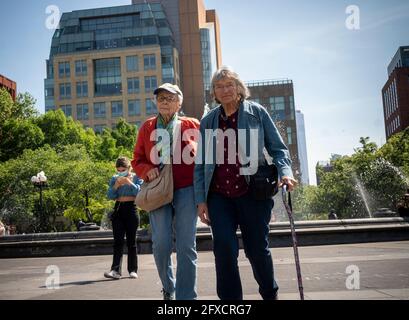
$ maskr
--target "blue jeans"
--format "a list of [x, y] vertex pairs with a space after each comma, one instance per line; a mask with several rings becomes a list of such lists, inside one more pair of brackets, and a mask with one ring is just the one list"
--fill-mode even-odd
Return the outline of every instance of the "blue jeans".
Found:
[[274, 278], [273, 264], [271, 255], [268, 244], [269, 223], [274, 202], [272, 200], [260, 201], [252, 199], [248, 193], [240, 198], [228, 198], [216, 193], [210, 193], [208, 199], [209, 216], [211, 221], [211, 226], [213, 237], [213, 250], [215, 257], [217, 284], [217, 294], [221, 300], [243, 300], [243, 295], [242, 288], [238, 265], [239, 245], [238, 238], [236, 232], [239, 225], [240, 227], [245, 253], [250, 262], [254, 276], [259, 286], [259, 292], [264, 300], [275, 299], [278, 289], [277, 283]]
[[[193, 185], [189, 187], [175, 190], [174, 195], [173, 202], [149, 213], [150, 223], [152, 232], [153, 252], [155, 261], [162, 284], [165, 291], [171, 294], [176, 292], [176, 300], [192, 300], [197, 298], [197, 291], [196, 287], [197, 275], [196, 229], [197, 217], [197, 210], [194, 200], [194, 192]], [[175, 236], [176, 242], [177, 265], [176, 280], [173, 274], [173, 268], [171, 256], [173, 247], [173, 235]]]

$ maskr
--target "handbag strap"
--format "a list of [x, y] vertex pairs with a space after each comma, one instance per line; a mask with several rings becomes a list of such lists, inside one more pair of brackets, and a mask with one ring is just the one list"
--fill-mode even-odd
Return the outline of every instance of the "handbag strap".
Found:
[[[172, 136], [173, 134], [172, 141], [172, 149], [170, 152], [170, 165], [172, 164], [173, 156], [173, 155], [175, 151], [176, 145], [178, 142], [179, 137], [179, 133], [181, 133], [181, 121], [178, 119], [177, 119], [174, 126], [173, 127]], [[159, 165], [159, 170], [161, 171], [165, 166], [166, 165], [161, 162]]]

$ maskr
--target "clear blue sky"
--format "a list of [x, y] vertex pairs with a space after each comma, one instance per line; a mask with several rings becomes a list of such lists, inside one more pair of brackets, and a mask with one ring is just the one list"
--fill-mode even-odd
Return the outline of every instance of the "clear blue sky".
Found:
[[[387, 79], [387, 66], [399, 46], [409, 44], [409, 0], [356, 0], [352, 1], [302, 0], [258, 0], [244, 1], [226, 0], [204, 0], [206, 8], [217, 10], [221, 24], [221, 35], [223, 63], [232, 66], [244, 80], [256, 80], [280, 78], [291, 78], [294, 82], [296, 108], [305, 114], [307, 146], [311, 182], [315, 182], [315, 163], [320, 160], [327, 160], [331, 154], [351, 154], [359, 144], [359, 137], [368, 136], [380, 146], [385, 142], [381, 89]], [[37, 100], [38, 109], [44, 113], [43, 80], [45, 76], [45, 61], [48, 57], [53, 31], [46, 28], [45, 23], [48, 16], [45, 11], [48, 5], [57, 5], [62, 12], [90, 8], [130, 4], [131, 0], [16, 0], [0, 2], [0, 25], [2, 32], [0, 52], [0, 73], [16, 81], [20, 92], [29, 91]], [[360, 29], [351, 31], [344, 24], [349, 15], [345, 11], [348, 5], [357, 5], [360, 10]]]

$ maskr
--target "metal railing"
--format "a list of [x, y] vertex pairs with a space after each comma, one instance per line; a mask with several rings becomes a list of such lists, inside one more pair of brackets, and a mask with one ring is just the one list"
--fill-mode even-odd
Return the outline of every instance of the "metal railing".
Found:
[[246, 85], [249, 87], [264, 86], [277, 85], [281, 85], [292, 84], [293, 82], [292, 80], [285, 78], [284, 79], [280, 79], [264, 80], [250, 81], [246, 82]]

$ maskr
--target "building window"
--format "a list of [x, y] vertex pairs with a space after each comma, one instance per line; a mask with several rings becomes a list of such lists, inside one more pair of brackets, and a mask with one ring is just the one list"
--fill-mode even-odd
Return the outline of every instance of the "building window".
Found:
[[111, 111], [112, 117], [119, 117], [123, 116], [123, 105], [122, 101], [113, 101], [111, 104]]
[[296, 109], [294, 107], [294, 97], [293, 96], [289, 96], [290, 108], [292, 110]]
[[[159, 41], [158, 36], [154, 35], [156, 36], [145, 36], [142, 38], [143, 42], [143, 45], [150, 45], [159, 44]], [[154, 24], [153, 20], [152, 22], [152, 26]], [[144, 25], [147, 26], [149, 25]]]
[[72, 109], [71, 105], [63, 105], [62, 104], [61, 109], [64, 113], [66, 117], [72, 117]]
[[88, 97], [88, 82], [84, 81], [86, 82], [77, 82], [76, 85], [77, 97]]
[[290, 120], [295, 120], [295, 109], [294, 98], [293, 96], [289, 96], [290, 113]]
[[156, 106], [152, 100], [153, 99], [147, 99], [145, 100], [146, 108], [146, 114], [149, 115], [155, 114], [157, 113], [157, 109]]
[[147, 76], [149, 77], [145, 77], [145, 92], [151, 92], [155, 90], [157, 86], [157, 80], [156, 76]]
[[137, 116], [141, 115], [141, 111], [140, 100], [129, 100], [128, 103], [128, 116]]
[[48, 97], [53, 97], [54, 95], [54, 88], [46, 88], [45, 91], [45, 96]]
[[101, 102], [97, 103], [94, 103], [94, 118], [106, 118], [106, 107], [105, 102]]
[[49, 112], [47, 111], [55, 110], [55, 106], [45, 106], [45, 113]]
[[129, 72], [133, 72], [138, 71], [138, 57], [136, 56], [128, 56], [126, 57], [126, 61], [127, 71]]
[[106, 127], [106, 125], [95, 125], [94, 128], [95, 133], [101, 134]]
[[144, 70], [155, 70], [156, 68], [156, 56], [153, 54], [149, 54], [151, 55], [144, 55]]
[[75, 61], [75, 70], [76, 76], [86, 76], [87, 74], [87, 61], [85, 60], [78, 60], [80, 61]]
[[285, 112], [285, 97], [281, 97], [283, 96], [279, 97], [270, 97], [270, 99], [269, 99], [272, 116], [274, 120], [285, 120], [286, 117]]
[[105, 96], [120, 95], [122, 92], [121, 66], [120, 62], [120, 58], [111, 58], [107, 59], [103, 59], [95, 60], [95, 68], [94, 66], [95, 74], [95, 96]]
[[128, 78], [127, 82], [128, 86], [128, 94], [136, 94], [140, 92], [140, 82], [139, 78]]
[[59, 78], [65, 78], [70, 77], [70, 63], [68, 62], [60, 62], [59, 65]]
[[270, 102], [271, 110], [285, 110], [285, 97], [270, 97]]
[[292, 145], [293, 144], [292, 137], [292, 129], [291, 127], [287, 127], [287, 131], [288, 145]]
[[88, 120], [89, 118], [89, 111], [88, 104], [78, 104], [77, 107], [77, 120]]
[[168, 66], [169, 67], [173, 67], [173, 56], [171, 55], [162, 55], [161, 59], [162, 67]]
[[132, 28], [140, 25], [140, 13], [133, 13], [135, 14], [118, 15], [112, 16], [108, 16], [93, 18], [84, 18], [80, 19], [80, 23], [81, 31], [103, 31], [101, 30], [108, 31], [113, 30], [115, 31], [120, 30], [123, 28]]
[[71, 84], [69, 83], [63, 83], [59, 85], [60, 95], [60, 99], [70, 99], [71, 97]]

